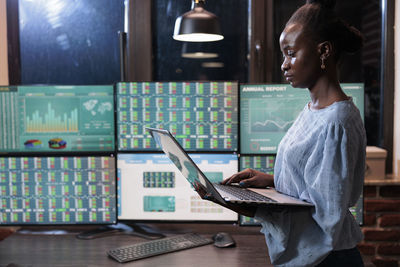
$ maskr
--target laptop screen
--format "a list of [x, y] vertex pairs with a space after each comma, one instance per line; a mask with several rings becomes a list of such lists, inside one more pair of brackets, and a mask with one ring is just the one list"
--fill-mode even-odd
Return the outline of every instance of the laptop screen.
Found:
[[190, 160], [186, 153], [179, 148], [176, 143], [174, 139], [172, 139], [168, 132], [163, 133], [159, 131], [152, 131], [152, 135], [154, 138], [157, 144], [161, 147], [164, 152], [182, 173], [183, 175], [191, 184], [194, 187], [199, 183], [205, 187], [207, 187], [207, 182], [196, 167]]
[[156, 142], [161, 148], [164, 152], [175, 165], [186, 179], [188, 180], [191, 185], [195, 188], [200, 184], [206, 192], [211, 194], [218, 200], [224, 203], [225, 202], [219, 194], [215, 189], [211, 183], [200, 170], [190, 157], [187, 154], [180, 145], [174, 138], [167, 130], [153, 129], [147, 128], [153, 137]]

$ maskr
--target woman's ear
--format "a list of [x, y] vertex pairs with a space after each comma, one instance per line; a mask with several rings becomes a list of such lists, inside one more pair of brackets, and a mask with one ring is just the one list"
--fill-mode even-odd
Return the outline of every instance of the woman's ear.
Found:
[[319, 44], [318, 45], [318, 51], [320, 55], [320, 58], [325, 60], [332, 54], [333, 48], [332, 43], [329, 41], [325, 41]]

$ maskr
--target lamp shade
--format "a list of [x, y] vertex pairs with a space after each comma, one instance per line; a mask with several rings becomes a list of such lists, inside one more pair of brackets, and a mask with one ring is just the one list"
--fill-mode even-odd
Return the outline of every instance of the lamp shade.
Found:
[[192, 9], [176, 19], [173, 37], [174, 39], [179, 41], [194, 42], [209, 42], [222, 40], [225, 37], [221, 34], [220, 25], [218, 19], [213, 13], [209, 12], [204, 9], [204, 1], [200, 0], [193, 0]]

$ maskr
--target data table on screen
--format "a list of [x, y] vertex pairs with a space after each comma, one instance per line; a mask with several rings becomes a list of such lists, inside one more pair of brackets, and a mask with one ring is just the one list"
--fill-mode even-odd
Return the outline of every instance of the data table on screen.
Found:
[[145, 127], [168, 129], [187, 151], [235, 151], [239, 148], [237, 144], [238, 132], [238, 84], [234, 82], [134, 82], [131, 83], [118, 83], [116, 88], [117, 96], [117, 122], [118, 150], [125, 151], [154, 151], [158, 150], [157, 146], [145, 129]]
[[0, 157], [0, 224], [11, 225], [32, 224], [110, 224], [116, 222], [116, 211], [115, 158], [108, 156], [82, 156], [48, 157], [43, 156], [39, 157]]
[[[145, 153], [119, 153], [117, 162], [118, 170], [118, 217], [120, 220], [191, 221], [237, 221], [237, 214], [212, 202], [201, 199], [190, 184], [176, 167], [165, 154]], [[190, 154], [191, 158], [199, 167], [211, 182], [219, 182], [237, 172], [238, 168], [238, 160], [237, 155], [229, 154]]]

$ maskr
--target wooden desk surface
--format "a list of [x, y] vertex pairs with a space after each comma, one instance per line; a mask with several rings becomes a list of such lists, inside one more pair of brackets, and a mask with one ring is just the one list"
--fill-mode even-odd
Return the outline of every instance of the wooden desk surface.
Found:
[[208, 245], [144, 259], [123, 264], [118, 263], [107, 256], [106, 252], [111, 249], [145, 240], [139, 237], [124, 235], [116, 235], [90, 240], [81, 240], [76, 238], [76, 228], [70, 227], [67, 234], [59, 235], [31, 234], [23, 234], [17, 233], [0, 242], [0, 266], [6, 266], [10, 264], [17, 266], [131, 266], [214, 266], [220, 267], [225, 266], [233, 267], [238, 266], [242, 267], [249, 266], [272, 266], [269, 260], [264, 237], [259, 231], [260, 227], [246, 227], [234, 225], [214, 224], [151, 224], [169, 235], [173, 233], [196, 232], [206, 237], [210, 237], [217, 232], [226, 232], [231, 233], [236, 242], [236, 247], [220, 249], [212, 245]]

